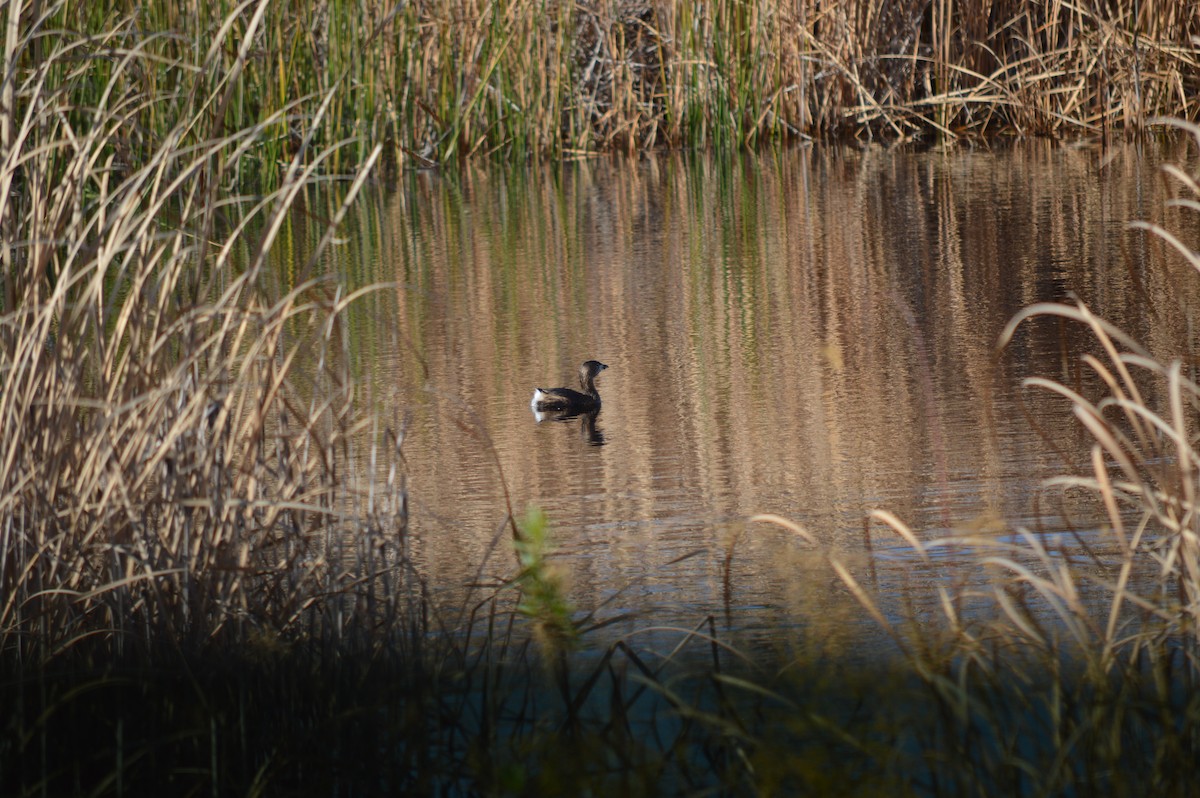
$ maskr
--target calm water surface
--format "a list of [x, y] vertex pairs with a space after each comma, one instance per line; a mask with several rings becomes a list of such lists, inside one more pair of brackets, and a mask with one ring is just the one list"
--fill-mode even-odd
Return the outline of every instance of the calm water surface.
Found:
[[[1067, 449], [1081, 441], [1062, 406], [1020, 387], [1021, 377], [1036, 374], [1074, 381], [1082, 377], [1063, 351], [1086, 338], [1049, 319], [1026, 326], [1009, 349], [997, 355], [996, 336], [1016, 311], [1035, 301], [1080, 299], [1162, 352], [1175, 351], [1186, 332], [1153, 321], [1157, 310], [1191, 304], [1190, 278], [1154, 241], [1125, 227], [1129, 219], [1181, 222], [1162, 206], [1170, 190], [1157, 165], [1184, 152], [1104, 151], [1035, 143], [1001, 151], [798, 150], [721, 160], [697, 156], [592, 161], [542, 169], [408, 175], [360, 204], [333, 265], [354, 284], [386, 280], [396, 286], [359, 304], [352, 319], [366, 393], [389, 414], [412, 414], [406, 443], [415, 551], [434, 594], [452, 599], [468, 584], [512, 574], [505, 542], [506, 495], [519, 515], [532, 502], [547, 511], [578, 607], [638, 615], [618, 632], [658, 623], [692, 626], [711, 613], [743, 635], [762, 636], [841, 617], [829, 598], [841, 591], [822, 559], [784, 530], [745, 520], [763, 511], [793, 518], [868, 574], [888, 605], [921, 604], [928, 584], [974, 579], [953, 553], [925, 569], [893, 535], [863, 522], [873, 508], [890, 509], [927, 539], [960, 530], [1006, 534], [1003, 521], [1052, 536], [1093, 523], [1087, 502], [1040, 487], [1064, 466], [1035, 429], [1039, 425]], [[573, 385], [579, 363], [590, 357], [611, 366], [598, 380], [604, 406], [597, 418], [537, 421], [528, 404], [534, 386]], [[728, 582], [724, 578], [726, 552], [737, 537]]]

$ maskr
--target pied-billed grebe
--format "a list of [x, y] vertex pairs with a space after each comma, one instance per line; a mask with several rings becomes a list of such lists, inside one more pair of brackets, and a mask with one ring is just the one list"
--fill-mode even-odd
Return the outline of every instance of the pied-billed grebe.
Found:
[[580, 365], [579, 378], [582, 392], [565, 387], [549, 389], [535, 388], [531, 404], [535, 411], [564, 410], [583, 412], [599, 408], [601, 403], [600, 396], [594, 384], [594, 378], [602, 371], [606, 369], [606, 365], [595, 360], [589, 360]]

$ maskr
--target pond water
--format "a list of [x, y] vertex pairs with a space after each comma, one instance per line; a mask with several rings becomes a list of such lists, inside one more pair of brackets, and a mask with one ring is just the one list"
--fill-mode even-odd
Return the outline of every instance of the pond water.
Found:
[[[1082, 380], [1073, 351], [1086, 336], [1050, 319], [1029, 324], [998, 354], [997, 336], [1012, 316], [1031, 302], [1079, 299], [1160, 351], [1176, 351], [1188, 333], [1157, 317], [1194, 307], [1195, 281], [1158, 241], [1125, 226], [1132, 219], [1191, 225], [1163, 206], [1170, 190], [1159, 163], [1186, 155], [1185, 148], [1075, 147], [1036, 142], [997, 150], [793, 149], [755, 156], [652, 155], [635, 160], [601, 158], [551, 167], [407, 174], [358, 203], [329, 266], [353, 286], [382, 281], [394, 285], [356, 303], [350, 320], [365, 395], [391, 418], [410, 415], [404, 450], [409, 472], [413, 550], [433, 593], [452, 603], [465, 586], [512, 574], [505, 522], [508, 501], [519, 516], [530, 503], [545, 509], [577, 607], [636, 617], [615, 627], [618, 634], [655, 624], [694, 626], [710, 614], [740, 635], [766, 639], [800, 626], [845, 624], [830, 598], [841, 589], [822, 558], [784, 529], [746, 521], [754, 513], [775, 513], [794, 520], [868, 572], [885, 605], [920, 602], [917, 589], [939, 580], [969, 579], [955, 553], [924, 569], [898, 538], [864, 519], [873, 508], [889, 509], [927, 539], [962, 530], [1002, 535], [1021, 524], [1049, 537], [1096, 523], [1087, 501], [1042, 489], [1042, 480], [1064, 468], [1037, 428], [1068, 450], [1082, 440], [1062, 405], [1020, 387], [1023, 375]], [[580, 362], [591, 357], [609, 365], [597, 382], [604, 403], [598, 417], [538, 421], [529, 405], [534, 386], [573, 385]]]

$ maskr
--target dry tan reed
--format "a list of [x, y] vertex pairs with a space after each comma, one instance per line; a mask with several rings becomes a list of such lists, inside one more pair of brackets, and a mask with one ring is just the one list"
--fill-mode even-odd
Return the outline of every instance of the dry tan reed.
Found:
[[[259, 2], [228, 22], [248, 24], [239, 49], [230, 24], [199, 61], [155, 65], [176, 85], [171, 109], [160, 108], [164, 132], [137, 159], [127, 145], [137, 115], [163, 98], [138, 87], [154, 55], [146, 39], [102, 62], [84, 54], [98, 43], [55, 36], [7, 48], [1, 130], [6, 155], [0, 167], [0, 221], [5, 229], [0, 317], [0, 493], [4, 522], [0, 535], [0, 650], [9, 661], [46, 662], [86, 640], [118, 655], [133, 647], [345, 633], [365, 609], [359, 593], [372, 593], [372, 611], [397, 613], [399, 591], [381, 586], [394, 572], [405, 532], [403, 482], [395, 479], [368, 510], [348, 466], [357, 419], [338, 326], [339, 312], [352, 300], [310, 280], [276, 293], [268, 257], [288, 214], [334, 148], [296, 152], [276, 190], [262, 197], [225, 198], [241, 157], [256, 146], [277, 119], [234, 129], [220, 110], [228, 108], [269, 3]], [[94, 106], [79, 106], [71, 78], [103, 65], [109, 87]], [[304, 390], [292, 375], [298, 356], [319, 357], [318, 386]], [[376, 148], [331, 214], [330, 233], [379, 154]], [[382, 455], [382, 470], [396, 461], [398, 442], [394, 435]], [[7, 32], [11, 43], [20, 5], [9, 5]], [[330, 106], [328, 94], [311, 121], [315, 130]], [[37, 66], [27, 67], [26, 52], [41, 45]], [[363, 567], [369, 560], [375, 570], [365, 587]]]
[[[33, 18], [38, 4], [25, 4], [18, 26], [31, 42], [16, 60], [27, 67], [67, 29], [92, 37], [76, 41], [74, 59], [102, 58], [119, 64], [121, 52], [141, 52], [130, 66], [113, 71], [113, 91], [136, 85], [171, 92], [170, 64], [201, 62], [210, 39], [225, 27], [243, 51], [236, 67], [239, 90], [221, 109], [235, 127], [265, 124], [264, 134], [239, 167], [271, 184], [318, 118], [310, 113], [331, 86], [341, 87], [316, 131], [326, 144], [352, 137], [357, 143], [329, 155], [335, 169], [348, 158], [362, 162], [379, 143], [399, 162], [425, 166], [471, 156], [559, 157], [604, 150], [630, 151], [653, 147], [735, 147], [800, 137], [955, 138], [998, 135], [1091, 136], [1141, 130], [1152, 116], [1197, 119], [1199, 14], [1187, 3], [1090, 0], [1073, 4], [1035, 0], [944, 2], [723, 0], [708, 4], [633, 1], [566, 3], [556, 0], [323, 3], [294, 5], [133, 3], [127, 0], [104, 9], [87, 3], [56, 3], [39, 23]], [[139, 133], [122, 136], [121, 145], [145, 157], [169, 128], [160, 103], [126, 108]], [[105, 71], [74, 70], [75, 102], [93, 105], [106, 89]], [[234, 67], [238, 47], [210, 54], [223, 69]], [[51, 80], [73, 74], [64, 63]]]

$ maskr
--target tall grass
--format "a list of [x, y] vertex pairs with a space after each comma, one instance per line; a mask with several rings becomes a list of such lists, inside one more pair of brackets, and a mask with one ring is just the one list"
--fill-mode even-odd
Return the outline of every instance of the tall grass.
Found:
[[[932, 2], [721, 0], [710, 4], [533, 0], [393, 3], [372, 0], [270, 5], [260, 12], [254, 3], [121, 3], [59, 3], [36, 21], [37, 4], [25, 4], [19, 26], [32, 40], [15, 61], [28, 67], [65, 30], [79, 33], [75, 55], [117, 64], [129, 49], [143, 53], [133, 67], [114, 70], [117, 92], [132, 84], [169, 95], [179, 86], [172, 63], [201, 64], [209, 43], [227, 24], [230, 45], [213, 54], [210, 64], [227, 70], [238, 61], [237, 91], [218, 109], [233, 128], [264, 124], [259, 143], [238, 165], [268, 183], [309, 134], [322, 144], [354, 140], [329, 156], [335, 170], [364, 161], [379, 143], [397, 164], [449, 164], [465, 156], [561, 157], [588, 152], [659, 147], [736, 147], [801, 137], [955, 138], [1001, 134], [1071, 136], [1141, 130], [1149, 118], [1166, 114], [1195, 120], [1199, 90], [1195, 41], [1200, 25], [1187, 3], [1086, 2]], [[124, 145], [145, 156], [171, 127], [161, 103], [128, 108], [131, 125]], [[93, 106], [106, 89], [109, 70], [99, 65], [72, 80], [74, 103]], [[334, 84], [342, 87], [324, 115], [292, 113], [297, 104], [309, 112]]]
[[[223, 111], [238, 89], [249, 43], [267, 5], [258, 3], [239, 52], [230, 23], [199, 60], [154, 65], [174, 86], [167, 95], [139, 87], [154, 54], [140, 45], [89, 53], [93, 41], [31, 35], [6, 52], [5, 158], [0, 168], [0, 215], [5, 228], [0, 326], [0, 428], [4, 443], [0, 482], [5, 521], [0, 544], [5, 591], [0, 617], [4, 654], [19, 661], [42, 662], [96, 637], [109, 641], [113, 654], [160, 644], [278, 636], [298, 628], [341, 635], [357, 623], [355, 609], [340, 592], [345, 519], [370, 517], [370, 530], [398, 547], [404, 539], [402, 482], [392, 479], [384, 496], [359, 496], [344, 469], [357, 419], [351, 410], [354, 388], [341, 369], [338, 313], [351, 299], [312, 279], [281, 295], [271, 292], [267, 257], [291, 208], [316, 181], [315, 170], [337, 151], [333, 146], [294, 157], [275, 190], [261, 197], [226, 195], [243, 154], [256, 148], [275, 120], [236, 128]], [[323, 362], [314, 390], [303, 391], [291, 374], [298, 352], [316, 350]], [[164, 132], [132, 153], [128, 138], [143, 132], [134, 118], [154, 106]], [[91, 106], [78, 104], [74, 84], [96, 69], [106, 74], [105, 90]], [[367, 159], [345, 194], [349, 203], [377, 155]], [[396, 439], [381, 450], [382, 467], [395, 466]], [[21, 68], [25, 52], [41, 46], [36, 68]], [[398, 600], [394, 587], [376, 597], [383, 605]], [[325, 246], [345, 204], [334, 212]]]

